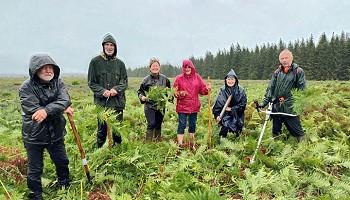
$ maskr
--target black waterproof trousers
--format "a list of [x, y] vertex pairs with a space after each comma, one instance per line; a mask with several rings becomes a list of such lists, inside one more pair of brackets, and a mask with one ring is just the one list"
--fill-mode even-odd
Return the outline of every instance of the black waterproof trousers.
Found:
[[240, 129], [234, 132], [227, 127], [226, 126], [222, 126], [220, 132], [219, 131], [219, 136], [221, 136], [225, 138], [227, 137], [228, 132], [231, 132], [236, 134], [236, 137], [238, 137], [240, 132], [243, 130]]
[[299, 116], [293, 117], [289, 116], [275, 115], [270, 115], [272, 116], [273, 124], [273, 131], [272, 129], [273, 136], [277, 136], [282, 133], [282, 124], [283, 122], [290, 133], [292, 135], [295, 137], [300, 137], [305, 135], [301, 125], [300, 118]]
[[48, 153], [49, 153], [50, 157], [54, 163], [56, 168], [56, 172], [58, 180], [57, 183], [58, 186], [69, 186], [70, 182], [69, 175], [69, 170], [68, 166], [69, 162], [67, 155], [63, 137], [62, 139], [51, 144], [47, 144], [43, 145], [37, 144], [24, 143], [28, 159], [28, 166], [27, 183], [28, 189], [32, 191], [36, 196], [41, 196], [42, 192], [42, 187], [41, 176], [42, 178], [44, 164], [43, 159], [44, 153], [44, 149], [47, 149]]
[[161, 130], [161, 126], [163, 121], [164, 115], [158, 110], [153, 109], [146, 106], [145, 105], [144, 110], [147, 122], [147, 130]]

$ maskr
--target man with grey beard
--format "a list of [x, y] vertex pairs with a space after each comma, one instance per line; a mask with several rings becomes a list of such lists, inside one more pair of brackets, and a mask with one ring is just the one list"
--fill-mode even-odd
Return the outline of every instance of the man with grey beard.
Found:
[[69, 162], [66, 151], [64, 141], [64, 137], [66, 133], [65, 127], [66, 121], [63, 115], [64, 112], [72, 114], [74, 110], [70, 107], [71, 103], [70, 98], [63, 82], [59, 77], [60, 73], [60, 68], [48, 54], [38, 54], [31, 57], [29, 68], [29, 78], [23, 82], [19, 89], [19, 94], [22, 111], [22, 136], [28, 159], [27, 187], [33, 192], [29, 194], [29, 199], [42, 199], [42, 187], [41, 178], [43, 173], [44, 161], [43, 163], [44, 149], [46, 149], [55, 165], [58, 179], [57, 186], [62, 187], [66, 187], [70, 185], [69, 172], [68, 166]]

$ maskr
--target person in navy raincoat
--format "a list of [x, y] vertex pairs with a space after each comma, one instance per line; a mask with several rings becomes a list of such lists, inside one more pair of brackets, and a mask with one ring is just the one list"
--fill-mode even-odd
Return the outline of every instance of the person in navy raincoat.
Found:
[[[225, 84], [220, 90], [217, 96], [216, 101], [213, 107], [213, 114], [217, 122], [221, 125], [221, 129], [219, 134], [219, 138], [223, 137], [227, 137], [227, 133], [230, 132], [234, 133], [238, 136], [242, 129], [244, 125], [244, 112], [246, 107], [247, 99], [246, 94], [244, 88], [239, 85], [238, 77], [232, 68], [229, 73], [225, 77]], [[220, 114], [224, 108], [227, 101], [232, 94], [232, 97], [222, 116]]]

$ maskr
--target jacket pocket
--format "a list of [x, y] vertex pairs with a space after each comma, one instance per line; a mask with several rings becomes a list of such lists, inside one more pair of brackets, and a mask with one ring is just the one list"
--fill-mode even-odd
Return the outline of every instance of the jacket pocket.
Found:
[[23, 128], [22, 135], [23, 133], [23, 138], [25, 141], [32, 142], [46, 142], [48, 138], [48, 131], [47, 131], [45, 126], [44, 125], [45, 122], [39, 123], [34, 120], [30, 119], [30, 120], [28, 119], [23, 125], [22, 130]]

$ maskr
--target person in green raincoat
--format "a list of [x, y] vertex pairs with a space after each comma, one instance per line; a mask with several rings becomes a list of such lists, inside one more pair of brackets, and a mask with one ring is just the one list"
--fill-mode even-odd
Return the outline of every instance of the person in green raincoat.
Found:
[[[123, 119], [123, 110], [125, 109], [126, 97], [125, 92], [128, 86], [128, 78], [124, 62], [117, 57], [117, 44], [115, 39], [111, 33], [106, 33], [102, 40], [102, 50], [99, 55], [95, 57], [90, 61], [88, 73], [88, 84], [94, 95], [94, 103], [99, 106], [104, 107], [107, 109], [113, 109], [117, 115], [116, 120], [122, 123]], [[108, 128], [106, 122], [98, 119], [97, 142], [97, 147], [101, 148], [106, 141]], [[112, 131], [113, 140], [113, 144], [119, 144], [123, 141], [119, 133], [113, 132]]]
[[[287, 49], [280, 52], [279, 59], [280, 65], [274, 72], [266, 90], [266, 93], [262, 101], [259, 105], [260, 108], [265, 107], [269, 102], [273, 102], [273, 107], [272, 112], [278, 112], [292, 114], [296, 114], [293, 110], [294, 101], [293, 101], [291, 92], [293, 89], [302, 90], [306, 90], [306, 85], [305, 74], [303, 69], [293, 62], [293, 56], [291, 52]], [[305, 134], [301, 125], [300, 118], [299, 116], [271, 115], [273, 123], [272, 133], [274, 138], [283, 133], [282, 132], [282, 124], [284, 124], [292, 136], [293, 136], [299, 141], [305, 138]]]

